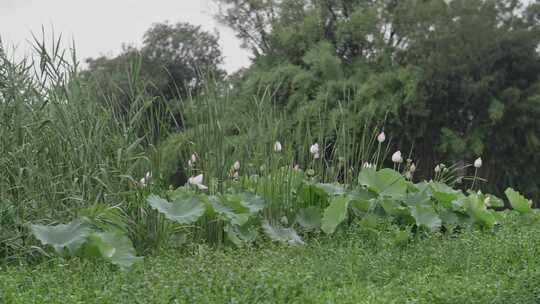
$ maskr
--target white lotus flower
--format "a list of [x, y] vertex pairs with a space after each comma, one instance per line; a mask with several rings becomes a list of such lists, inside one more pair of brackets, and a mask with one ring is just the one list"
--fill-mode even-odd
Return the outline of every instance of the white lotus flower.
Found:
[[384, 132], [384, 131], [380, 133], [377, 138], [377, 141], [380, 143], [384, 142], [386, 138], [386, 136]]
[[480, 168], [482, 165], [482, 160], [480, 157], [478, 158], [474, 161], [474, 167], [476, 168]]
[[392, 158], [392, 162], [396, 163], [400, 163], [403, 162], [403, 159], [400, 151], [399, 150], [397, 151], [393, 154], [391, 160]]
[[140, 186], [145, 187], [150, 183], [152, 177], [152, 173], [151, 172], [147, 172], [143, 178], [139, 181]]
[[274, 151], [277, 152], [281, 152], [282, 150], [282, 146], [280, 142], [278, 141], [276, 141], [274, 145]]
[[236, 171], [240, 170], [240, 168], [241, 166], [239, 161], [236, 161], [233, 165], [233, 169]]
[[201, 183], [203, 183], [203, 174], [201, 174], [194, 177], [190, 177], [188, 180], [188, 184], [193, 185], [197, 187], [202, 190], [205, 190], [209, 188]]
[[441, 169], [440, 165], [437, 165], [434, 169], [435, 173], [439, 173], [441, 170]]
[[319, 147], [318, 143], [313, 144], [310, 148], [310, 153], [316, 155], [314, 154], [319, 154]]

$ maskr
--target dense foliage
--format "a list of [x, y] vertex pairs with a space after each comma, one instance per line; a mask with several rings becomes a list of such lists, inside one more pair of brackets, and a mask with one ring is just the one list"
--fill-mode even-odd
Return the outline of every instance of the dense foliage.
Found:
[[223, 5], [218, 19], [235, 30], [246, 46], [254, 51], [254, 65], [244, 72], [235, 92], [241, 101], [255, 96], [270, 96], [273, 102], [287, 111], [297, 113], [290, 118], [298, 122], [323, 111], [329, 119], [336, 110], [348, 112], [342, 119], [352, 133], [367, 118], [386, 122], [385, 127], [393, 136], [395, 149], [412, 149], [414, 157], [419, 160], [419, 175], [429, 176], [433, 167], [443, 161], [466, 164], [467, 160], [482, 155], [486, 162], [480, 174], [488, 179], [493, 191], [498, 191], [508, 184], [525, 186], [527, 194], [539, 197], [536, 169], [540, 163], [537, 151], [540, 147], [539, 131], [540, 59], [537, 49], [540, 39], [537, 3], [524, 4], [514, 0], [431, 0], [427, 1], [303, 0], [244, 1], [216, 0]]
[[148, 257], [125, 272], [118, 271], [106, 264], [77, 259], [67, 261], [58, 259], [38, 265], [0, 266], [0, 302], [28, 304], [33, 303], [175, 303], [379, 303], [498, 303], [537, 303], [540, 298], [540, 227], [527, 225], [517, 218], [509, 217], [496, 233], [474, 232], [442, 236], [434, 234], [418, 237], [407, 243], [400, 239], [400, 231], [388, 223], [382, 222], [379, 231], [371, 231], [354, 224], [342, 233], [320, 238], [303, 246], [292, 247], [264, 243], [256, 248], [212, 248], [198, 244], [188, 245], [181, 249], [162, 251], [159, 256]]
[[[387, 300], [405, 294], [412, 301], [459, 302], [490, 299], [496, 302], [539, 299], [536, 287], [539, 211], [527, 197], [538, 196], [536, 178], [540, 57], [538, 53], [538, 5], [521, 8], [518, 1], [426, 1], [220, 0], [224, 6], [220, 20], [235, 29], [254, 54], [254, 65], [222, 82], [210, 83], [200, 76], [206, 72], [222, 81], [221, 59], [216, 36], [186, 24], [156, 24], [147, 32], [142, 49], [129, 48], [116, 58], [89, 60], [89, 69], [81, 72], [74, 54], [70, 63], [58, 40], [50, 47], [36, 40], [37, 61], [12, 62], [0, 51], [0, 266], [12, 263], [34, 263], [43, 259], [102, 270], [110, 278], [110, 265], [145, 278], [118, 288], [131, 291], [144, 301], [151, 296], [131, 287], [150, 284], [147, 277], [158, 277], [155, 286], [164, 289], [162, 302], [254, 301], [278, 298], [281, 302]], [[25, 284], [32, 282], [8, 265], [8, 275], [0, 274], [0, 300], [26, 302]], [[86, 292], [77, 299], [118, 301], [117, 295], [90, 295]], [[189, 250], [187, 257], [174, 254], [174, 262], [153, 254]], [[90, 276], [102, 291], [104, 277], [93, 271]], [[155, 261], [159, 271], [148, 270], [143, 257]], [[181, 291], [169, 289], [168, 281], [183, 284]], [[34, 294], [36, 300], [51, 301], [50, 294]], [[321, 284], [313, 283], [325, 271], [331, 274]], [[479, 288], [479, 280], [489, 280], [489, 288]], [[180, 276], [174, 266], [185, 261]], [[416, 269], [400, 276], [403, 266]], [[104, 266], [86, 260], [106, 261]], [[432, 281], [438, 292], [429, 291]], [[428, 276], [417, 268], [426, 267]], [[331, 256], [329, 264], [320, 263]]]

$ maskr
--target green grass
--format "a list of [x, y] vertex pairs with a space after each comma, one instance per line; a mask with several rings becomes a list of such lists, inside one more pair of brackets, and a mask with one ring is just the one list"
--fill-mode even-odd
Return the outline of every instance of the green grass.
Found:
[[540, 303], [540, 227], [508, 222], [497, 233], [467, 232], [455, 235], [434, 235], [418, 238], [405, 245], [396, 245], [393, 237], [395, 230], [390, 229], [373, 235], [353, 228], [332, 238], [311, 239], [306, 247], [286, 247], [266, 243], [260, 248], [234, 249], [230, 248], [214, 249], [201, 245], [193, 245], [180, 251], [166, 251], [149, 258], [124, 273], [107, 264], [75, 259], [67, 261], [55, 260], [39, 265], [2, 266], [0, 270], [0, 303], [7, 303]]

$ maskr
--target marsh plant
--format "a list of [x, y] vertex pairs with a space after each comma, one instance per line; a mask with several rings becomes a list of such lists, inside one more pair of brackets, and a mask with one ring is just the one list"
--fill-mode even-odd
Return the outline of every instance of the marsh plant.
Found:
[[[204, 242], [218, 246], [252, 246], [265, 239], [292, 245], [301, 245], [322, 234], [330, 235], [353, 222], [366, 231], [377, 230], [381, 222], [390, 222], [401, 228], [404, 241], [414, 234], [472, 229], [492, 230], [508, 212], [495, 211], [507, 205], [528, 220], [538, 220], [538, 214], [521, 194], [509, 188], [506, 192], [508, 203], [496, 196], [479, 191], [477, 169], [482, 166], [481, 161], [474, 161], [475, 174], [471, 177], [460, 175], [458, 166], [437, 165], [432, 178], [424, 181], [417, 178], [419, 160], [414, 160], [414, 152], [395, 145], [392, 136], [382, 130], [382, 123], [364, 119], [351, 130], [349, 110], [353, 101], [343, 100], [329, 112], [322, 106], [307, 108], [303, 116], [297, 117], [276, 103], [270, 92], [246, 101], [231, 94], [227, 87], [219, 83], [209, 84], [204, 93], [174, 105], [150, 93], [151, 84], [139, 77], [140, 61], [134, 60], [126, 71], [129, 91], [121, 94], [130, 98], [129, 106], [118, 113], [115, 96], [96, 91], [92, 78], [80, 77], [75, 54], [62, 52], [59, 39], [51, 47], [36, 39], [35, 45], [40, 61], [24, 60], [16, 64], [3, 55], [0, 73], [0, 255], [4, 261], [13, 261], [19, 258], [36, 259], [54, 252], [64, 257], [77, 256], [103, 259], [124, 268], [161, 248], [182, 246], [187, 242]], [[181, 124], [169, 124], [175, 117], [181, 117]]]

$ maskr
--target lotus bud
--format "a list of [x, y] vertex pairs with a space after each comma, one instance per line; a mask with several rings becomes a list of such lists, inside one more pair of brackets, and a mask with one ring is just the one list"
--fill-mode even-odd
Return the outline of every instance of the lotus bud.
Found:
[[383, 143], [385, 141], [386, 137], [385, 133], [384, 132], [383, 130], [377, 137], [377, 141], [380, 143]]
[[441, 169], [440, 165], [437, 165], [434, 169], [435, 173], [439, 173]]
[[240, 162], [238, 161], [236, 161], [233, 166], [233, 169], [236, 171], [240, 170]]
[[409, 170], [412, 174], [413, 173], [416, 171], [416, 167], [414, 163], [412, 163], [409, 168]]
[[408, 170], [405, 174], [405, 178], [408, 180], [412, 180], [412, 173], [409, 171]]
[[400, 163], [403, 162], [403, 159], [400, 151], [396, 151], [392, 156], [392, 162], [396, 163]]
[[314, 154], [319, 154], [319, 147], [318, 143], [313, 144], [310, 148], [310, 153], [316, 155]]
[[490, 202], [490, 198], [489, 196], [484, 199], [484, 204], [488, 207], [492, 206], [491, 205]]
[[480, 157], [478, 158], [474, 161], [474, 167], [478, 169], [479, 168], [482, 166], [482, 160]]
[[276, 141], [274, 145], [274, 151], [277, 152], [281, 152], [282, 150], [282, 146], [280, 142], [278, 141]]

